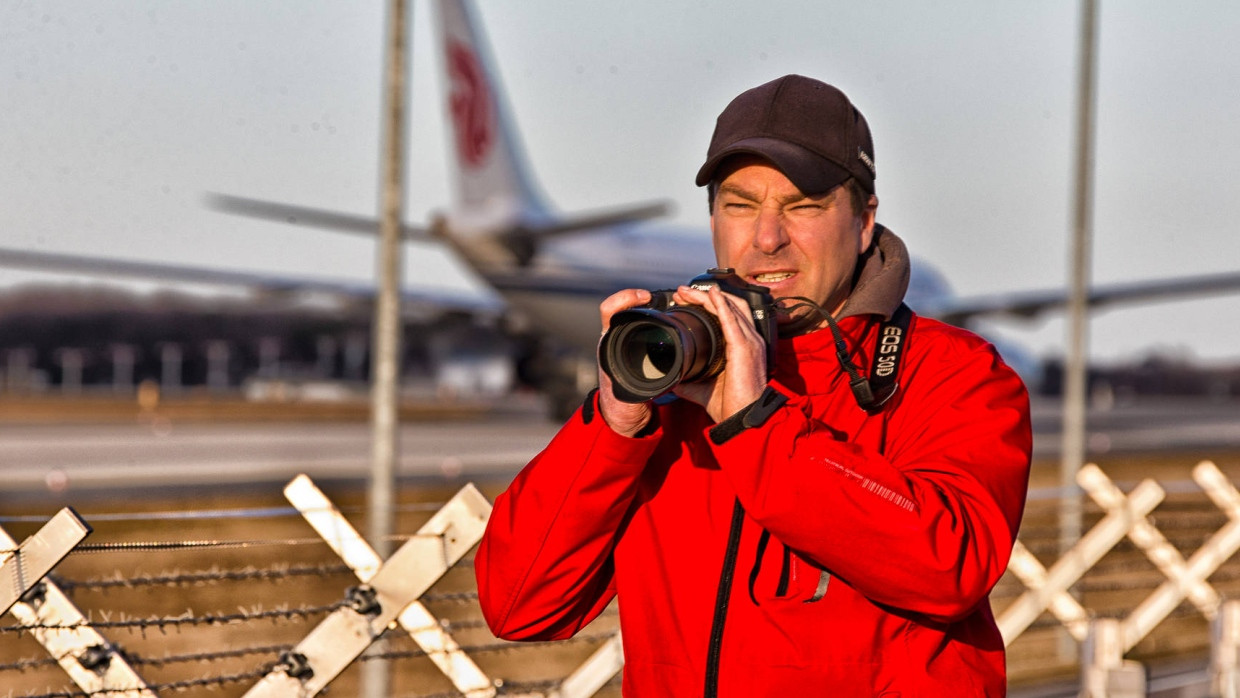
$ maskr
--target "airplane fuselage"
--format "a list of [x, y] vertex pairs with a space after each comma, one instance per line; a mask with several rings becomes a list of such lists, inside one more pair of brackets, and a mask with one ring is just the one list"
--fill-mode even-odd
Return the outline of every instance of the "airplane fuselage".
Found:
[[513, 309], [537, 325], [576, 349], [592, 353], [600, 335], [599, 302], [621, 289], [637, 288], [650, 290], [671, 288], [688, 281], [715, 264], [709, 236], [704, 232], [653, 225], [620, 226], [603, 234], [554, 241], [546, 244], [528, 267], [471, 264], [487, 282], [501, 294]]

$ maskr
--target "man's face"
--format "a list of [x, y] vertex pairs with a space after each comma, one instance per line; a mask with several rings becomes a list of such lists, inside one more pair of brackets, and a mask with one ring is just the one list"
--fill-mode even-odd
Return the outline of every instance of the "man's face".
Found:
[[[711, 225], [718, 266], [731, 267], [748, 282], [767, 287], [775, 298], [797, 296], [810, 298], [834, 314], [849, 296], [857, 257], [870, 246], [878, 200], [873, 195], [861, 215], [854, 213], [846, 187], [840, 186], [824, 195], [806, 196], [776, 168], [759, 158], [743, 157], [726, 163], [711, 213]], [[781, 315], [781, 322], [792, 319]]]

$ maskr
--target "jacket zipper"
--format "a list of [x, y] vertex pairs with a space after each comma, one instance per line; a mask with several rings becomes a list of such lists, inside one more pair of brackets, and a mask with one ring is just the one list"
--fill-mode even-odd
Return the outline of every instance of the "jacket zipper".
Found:
[[708, 649], [704, 693], [705, 698], [716, 698], [718, 694], [719, 666], [725, 624], [739, 547], [744, 516], [744, 510], [738, 498], [734, 505], [724, 562], [720, 577]]

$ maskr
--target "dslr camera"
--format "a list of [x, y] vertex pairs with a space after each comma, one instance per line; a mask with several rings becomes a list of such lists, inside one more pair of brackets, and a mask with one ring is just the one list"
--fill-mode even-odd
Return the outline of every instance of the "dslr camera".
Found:
[[[599, 349], [600, 366], [612, 381], [614, 395], [624, 402], [639, 403], [661, 396], [682, 382], [702, 381], [714, 377], [722, 370], [725, 356], [725, 344], [721, 327], [715, 315], [700, 305], [676, 305], [672, 303], [673, 290], [655, 290], [648, 305], [621, 311], [612, 317]], [[687, 285], [704, 291], [716, 286], [724, 292], [741, 298], [748, 304], [756, 329], [765, 342], [768, 374], [774, 368], [775, 344], [777, 333], [774, 301], [767, 288], [745, 282], [730, 268], [713, 268], [691, 280]]]

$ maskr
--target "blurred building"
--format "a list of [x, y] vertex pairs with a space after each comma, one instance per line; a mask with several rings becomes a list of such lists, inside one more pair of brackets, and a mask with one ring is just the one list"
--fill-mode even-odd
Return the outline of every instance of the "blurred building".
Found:
[[[304, 303], [285, 297], [206, 297], [174, 292], [144, 294], [108, 287], [32, 286], [11, 289], [0, 297], [0, 387], [6, 394], [132, 394], [140, 384], [157, 384], [165, 397], [184, 392], [263, 396], [265, 391], [298, 386], [351, 385], [362, 389], [369, 378], [370, 339], [370, 304], [353, 305]], [[456, 394], [503, 392], [511, 388], [513, 376], [512, 346], [501, 332], [466, 315], [449, 314], [409, 320], [405, 322], [403, 376], [407, 385]], [[478, 375], [467, 375], [472, 366]]]

